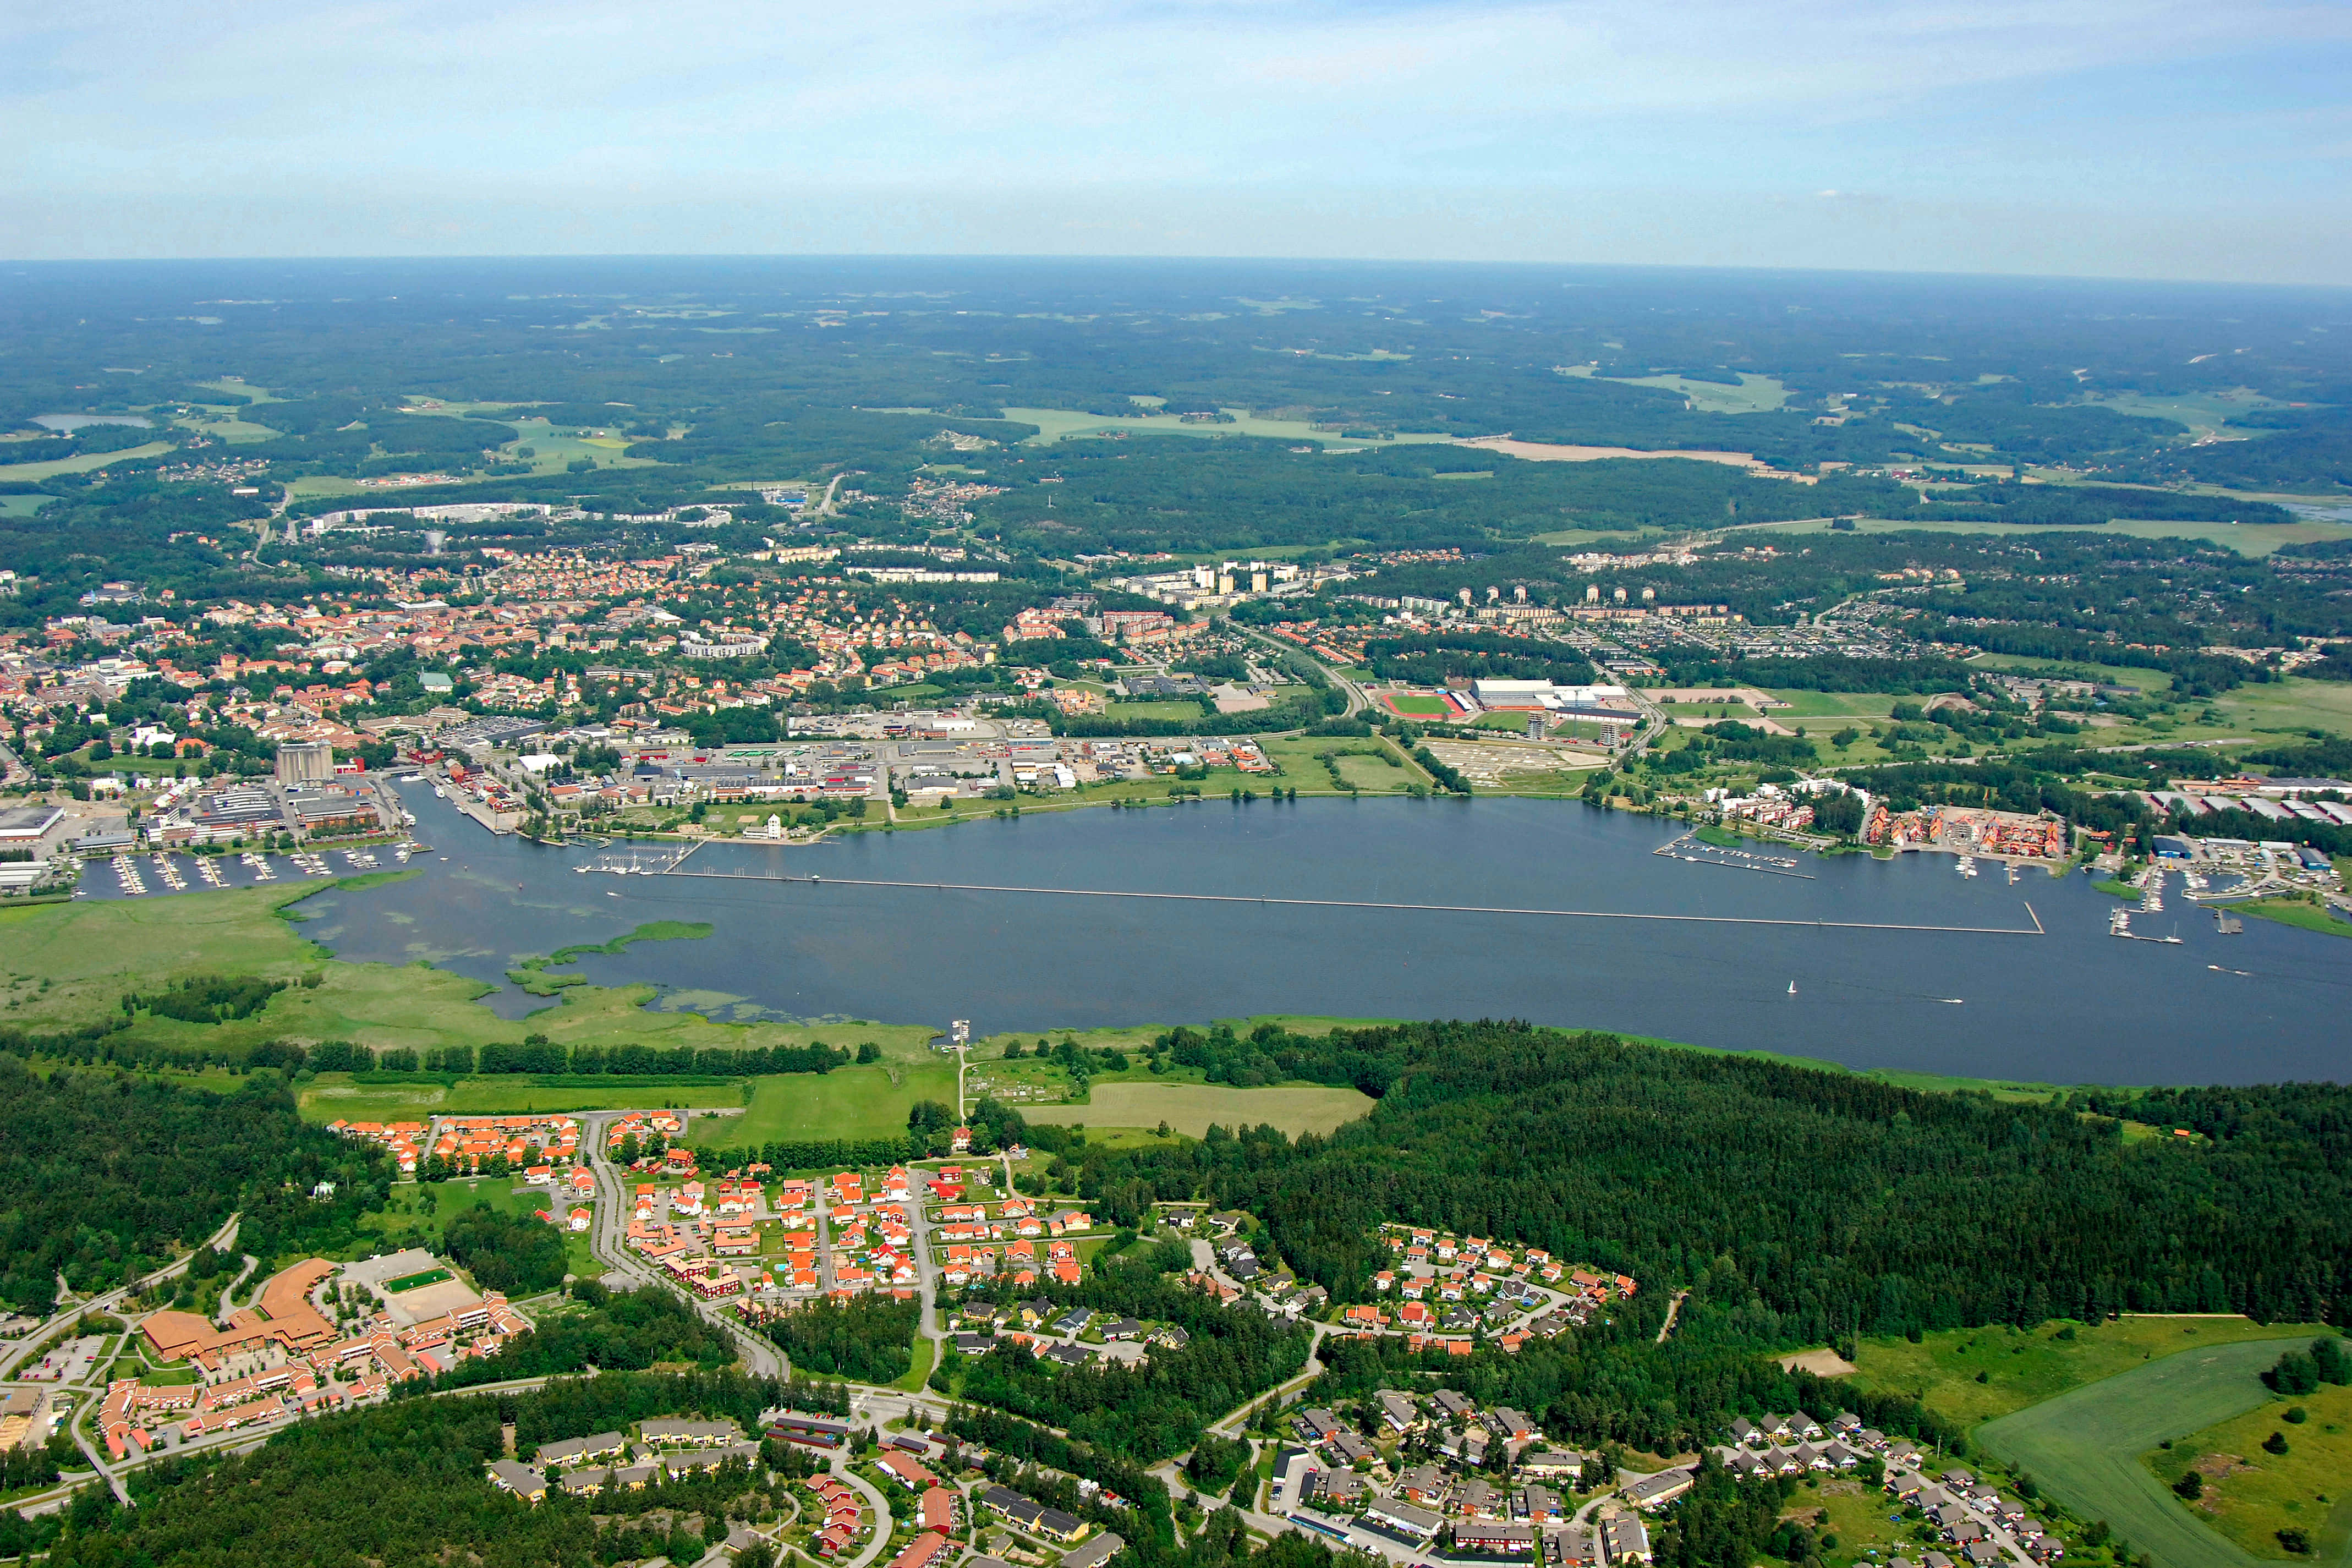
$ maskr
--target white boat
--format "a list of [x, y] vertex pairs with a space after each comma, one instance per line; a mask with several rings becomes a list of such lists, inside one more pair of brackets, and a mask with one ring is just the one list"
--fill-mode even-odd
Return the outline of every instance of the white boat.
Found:
[[1792, 996], [1798, 994], [1798, 990], [1796, 983], [1792, 980], [1789, 985], [1787, 994]]

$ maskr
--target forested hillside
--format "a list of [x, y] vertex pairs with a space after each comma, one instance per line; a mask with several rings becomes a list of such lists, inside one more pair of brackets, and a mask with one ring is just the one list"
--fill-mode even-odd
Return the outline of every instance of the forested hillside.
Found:
[[[326, 1247], [352, 1237], [359, 1215], [380, 1203], [390, 1175], [381, 1153], [301, 1123], [285, 1082], [275, 1071], [257, 1071], [233, 1094], [215, 1094], [122, 1074], [69, 1069], [37, 1074], [14, 1056], [0, 1051], [0, 1190], [8, 1195], [0, 1221], [0, 1297], [17, 1309], [45, 1315], [56, 1298], [59, 1272], [79, 1291], [100, 1291], [139, 1278], [210, 1236], [233, 1211], [242, 1214], [237, 1247], [266, 1259], [297, 1247]], [[334, 1184], [331, 1195], [311, 1195], [321, 1181]]]
[[1324, 1139], [1258, 1130], [1133, 1152], [1073, 1148], [1087, 1195], [1123, 1220], [1154, 1199], [1202, 1194], [1260, 1215], [1281, 1256], [1344, 1299], [1362, 1295], [1378, 1259], [1370, 1215], [1506, 1237], [1614, 1268], [1661, 1287], [1685, 1284], [1747, 1320], [1759, 1340], [1798, 1341], [2131, 1310], [2239, 1310], [2264, 1319], [2346, 1321], [2352, 1312], [2352, 1089], [2323, 1084], [2170, 1094], [2150, 1100], [2211, 1140], [2127, 1140], [2107, 1100], [2041, 1104], [1905, 1090], [1858, 1076], [1498, 1023], [1455, 1022], [1297, 1037], [1276, 1029], [1170, 1037], [1169, 1049], [1227, 1080], [1252, 1069], [1353, 1086], [1382, 1098], [1376, 1113]]

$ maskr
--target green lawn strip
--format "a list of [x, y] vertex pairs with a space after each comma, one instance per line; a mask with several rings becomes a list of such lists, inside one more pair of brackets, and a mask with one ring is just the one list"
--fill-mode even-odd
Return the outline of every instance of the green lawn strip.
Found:
[[2252, 1410], [2272, 1397], [2257, 1378], [2281, 1353], [2276, 1342], [2200, 1346], [2069, 1392], [1979, 1427], [1975, 1437], [1981, 1447], [2015, 1469], [2031, 1474], [2046, 1492], [2084, 1518], [2106, 1520], [2119, 1536], [2168, 1568], [2246, 1568], [2253, 1560], [2240, 1547], [2196, 1520], [2142, 1462], [2141, 1457], [2165, 1440], [2177, 1440]]
[[2247, 914], [2305, 930], [2336, 936], [2352, 937], [2352, 925], [2323, 909], [2304, 903], [2287, 900], [2257, 900], [2252, 902], [2229, 906], [2235, 913]]
[[1095, 1083], [1087, 1103], [1039, 1106], [1024, 1110], [1028, 1121], [1051, 1124], [1155, 1128], [1163, 1121], [1174, 1131], [1200, 1137], [1213, 1122], [1231, 1128], [1271, 1124], [1294, 1136], [1310, 1131], [1326, 1133], [1370, 1111], [1375, 1102], [1356, 1089], [1315, 1084], [1245, 1089], [1216, 1085], [1127, 1081]]
[[919, 1332], [912, 1343], [910, 1366], [907, 1373], [895, 1380], [889, 1386], [910, 1393], [919, 1392], [923, 1388], [934, 1364], [937, 1352], [937, 1341]]
[[[2275, 1396], [2251, 1411], [2145, 1455], [2143, 1463], [2168, 1490], [2194, 1465], [2207, 1476], [2203, 1495], [2196, 1503], [2180, 1505], [2259, 1559], [2294, 1561], [2277, 1539], [2281, 1529], [2300, 1529], [2314, 1546], [2309, 1561], [2352, 1562], [2352, 1388], [2324, 1385], [2310, 1394]], [[2275, 1434], [2286, 1443], [2287, 1452], [2274, 1455], [2263, 1446]], [[2305, 1416], [2300, 1423], [2285, 1420], [2287, 1411], [2299, 1407]]]
[[955, 1100], [955, 1068], [951, 1058], [937, 1055], [928, 1061], [901, 1061], [837, 1068], [831, 1073], [762, 1078], [756, 1080], [752, 1098], [745, 1117], [707, 1119], [690, 1131], [689, 1142], [712, 1146], [755, 1146], [770, 1142], [874, 1138], [905, 1134], [908, 1113], [919, 1100], [932, 1100], [952, 1106]]

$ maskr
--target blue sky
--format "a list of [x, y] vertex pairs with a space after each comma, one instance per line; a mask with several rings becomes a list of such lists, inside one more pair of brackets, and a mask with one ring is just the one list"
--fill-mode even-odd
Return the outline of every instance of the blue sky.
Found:
[[854, 5], [663, 0], [80, 1], [0, 8], [0, 254], [19, 258], [639, 252], [886, 252], [1317, 256], [1855, 268], [2352, 284], [2352, 5], [2169, 0], [1675, 0], [1675, 4], [1317, 4], [1271, 0], [873, 0]]

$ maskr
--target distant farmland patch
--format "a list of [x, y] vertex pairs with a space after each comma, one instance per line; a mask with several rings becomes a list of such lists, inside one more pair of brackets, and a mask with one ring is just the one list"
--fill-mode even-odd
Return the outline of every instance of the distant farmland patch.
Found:
[[1210, 1085], [1118, 1082], [1094, 1085], [1089, 1103], [1023, 1107], [1024, 1118], [1034, 1122], [1095, 1127], [1155, 1127], [1164, 1121], [1171, 1130], [1198, 1137], [1213, 1122], [1230, 1128], [1271, 1124], [1292, 1137], [1309, 1131], [1326, 1135], [1340, 1125], [1369, 1113], [1377, 1102], [1354, 1089], [1320, 1086], [1291, 1086], [1246, 1089]]

